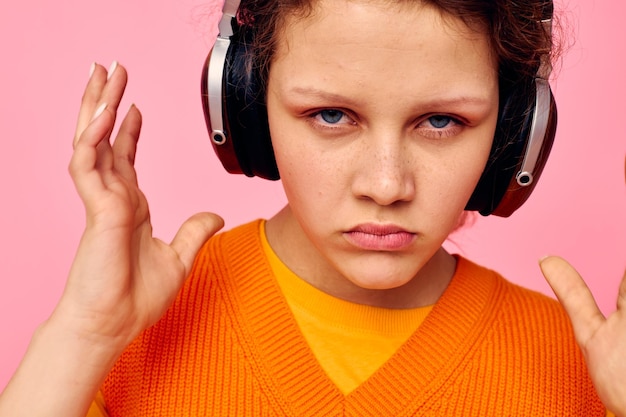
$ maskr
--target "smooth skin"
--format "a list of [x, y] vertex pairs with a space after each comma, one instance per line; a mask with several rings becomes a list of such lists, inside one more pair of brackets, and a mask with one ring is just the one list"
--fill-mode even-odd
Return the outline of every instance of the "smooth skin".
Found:
[[[109, 71], [97, 64], [85, 91], [79, 113], [70, 172], [86, 209], [86, 226], [62, 298], [49, 319], [39, 327], [18, 370], [0, 397], [0, 417], [84, 416], [104, 378], [123, 349], [146, 327], [158, 320], [179, 291], [201, 245], [223, 225], [221, 218], [212, 214], [199, 214], [184, 223], [170, 245], [153, 238], [147, 202], [138, 187], [133, 163], [141, 125], [141, 115], [134, 105], [127, 113], [112, 144], [109, 140], [128, 76], [122, 66], [112, 67]], [[550, 257], [540, 262], [543, 272], [572, 320], [578, 341], [586, 358], [592, 378], [604, 403], [618, 416], [626, 416], [626, 277], [620, 286], [617, 311], [607, 318], [602, 316], [584, 282], [571, 266], [559, 258]], [[371, 195], [363, 194], [357, 204], [367, 210], [374, 204]], [[382, 140], [375, 144], [390, 152], [395, 148]], [[380, 289], [380, 283], [368, 283], [366, 289]], [[299, 173], [291, 171], [294, 187]], [[384, 3], [364, 2], [370, 6], [379, 5]], [[375, 205], [389, 208], [380, 200]], [[438, 246], [429, 244], [437, 254]], [[409, 8], [401, 13], [412, 13]]]

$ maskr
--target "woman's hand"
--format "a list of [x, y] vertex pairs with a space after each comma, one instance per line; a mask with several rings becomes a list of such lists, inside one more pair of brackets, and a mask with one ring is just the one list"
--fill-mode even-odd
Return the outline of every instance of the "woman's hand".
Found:
[[577, 341], [587, 362], [589, 373], [599, 395], [607, 408], [617, 416], [626, 417], [626, 272], [619, 287], [616, 311], [606, 318], [600, 311], [589, 289], [582, 278], [572, 266], [563, 259], [556, 257], [549, 257], [540, 261], [540, 266], [545, 277], [568, 314], [572, 323]]
[[123, 348], [143, 330], [158, 320], [175, 298], [189, 272], [196, 254], [202, 244], [223, 226], [223, 220], [218, 216], [206, 213], [197, 215], [185, 222], [169, 245], [153, 237], [147, 201], [138, 186], [134, 163], [141, 125], [141, 114], [133, 104], [125, 117], [113, 144], [109, 141], [114, 125], [118, 107], [127, 82], [127, 74], [124, 68], [114, 63], [108, 72], [100, 65], [95, 64], [82, 100], [74, 141], [74, 153], [68, 168], [86, 210], [86, 227], [71, 269], [64, 295], [50, 320], [61, 320], [81, 337], [117, 348]]
[[38, 328], [18, 369], [0, 397], [0, 417], [39, 416], [84, 416], [97, 391], [120, 353], [143, 330], [158, 320], [175, 298], [191, 268], [196, 254], [203, 243], [224, 225], [220, 216], [206, 213], [196, 215], [185, 222], [169, 245], [153, 237], [147, 202], [137, 183], [134, 161], [141, 124], [141, 115], [135, 106], [131, 106], [120, 127], [113, 144], [109, 142], [120, 102], [127, 82], [127, 73], [123, 67], [113, 64], [109, 71], [95, 64], [81, 104], [74, 141], [74, 152], [69, 169], [86, 211], [86, 226], [61, 299], [50, 318]]

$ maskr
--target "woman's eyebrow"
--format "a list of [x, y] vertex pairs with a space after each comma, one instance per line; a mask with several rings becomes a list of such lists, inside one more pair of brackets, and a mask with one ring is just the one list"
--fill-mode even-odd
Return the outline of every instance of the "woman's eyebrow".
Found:
[[347, 96], [323, 90], [318, 88], [312, 87], [307, 87], [297, 86], [286, 90], [290, 94], [298, 94], [296, 95], [311, 97], [316, 99], [320, 99], [325, 101], [340, 102], [348, 104], [355, 104], [356, 101]]
[[[435, 107], [447, 107], [463, 105], [470, 105], [474, 107], [486, 107], [492, 105], [492, 99], [483, 94], [468, 94], [452, 95], [443, 95], [430, 98], [422, 97], [417, 97], [416, 102], [420, 107], [424, 106]], [[293, 94], [334, 102], [340, 102], [348, 105], [357, 103], [357, 101], [348, 96], [335, 93], [314, 87], [295, 86], [286, 90], [290, 95]]]

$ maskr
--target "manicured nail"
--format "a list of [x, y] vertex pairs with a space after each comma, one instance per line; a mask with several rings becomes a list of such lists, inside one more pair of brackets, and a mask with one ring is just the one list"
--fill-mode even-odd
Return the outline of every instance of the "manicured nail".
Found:
[[107, 103], [102, 103], [97, 109], [94, 114], [91, 120], [92, 121], [96, 119], [103, 113], [107, 106]]
[[107, 79], [108, 80], [110, 79], [112, 75], [115, 71], [118, 65], [118, 63], [117, 61], [113, 61], [111, 64], [111, 66], [109, 67]]
[[92, 77], [96, 67], [96, 62], [92, 62], [91, 67], [90, 65], [89, 78], [91, 78]]

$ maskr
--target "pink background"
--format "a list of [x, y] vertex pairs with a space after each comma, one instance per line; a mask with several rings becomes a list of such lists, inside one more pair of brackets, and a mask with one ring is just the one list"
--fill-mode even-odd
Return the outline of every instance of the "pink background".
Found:
[[[52, 310], [61, 292], [83, 225], [83, 210], [67, 174], [75, 117], [92, 60], [107, 65], [116, 58], [129, 69], [130, 83], [122, 109], [135, 102], [144, 113], [145, 124], [137, 163], [141, 183], [151, 203], [155, 234], [169, 241], [183, 219], [197, 211], [212, 210], [224, 216], [229, 227], [254, 218], [271, 216], [285, 201], [279, 184], [225, 174], [211, 150], [204, 124], [199, 97], [200, 67], [213, 40], [215, 15], [222, 5], [206, 0], [148, 1], [110, 0], [105, 3], [81, 0], [36, 0], [25, 2], [2, 2], [0, 9], [0, 48], [2, 63], [0, 82], [0, 193], [0, 389], [4, 387], [26, 348], [33, 330]], [[509, 219], [480, 218], [474, 226], [456, 234], [451, 248], [481, 263], [487, 264], [520, 284], [551, 294], [535, 262], [546, 253], [560, 254], [571, 260], [586, 278], [605, 313], [614, 309], [617, 287], [625, 267], [626, 229], [626, 196], [623, 176], [626, 145], [624, 122], [626, 35], [626, 3], [617, 1], [569, 0], [558, 7], [566, 10], [566, 24], [577, 39], [563, 62], [559, 78], [553, 85], [560, 111], [558, 137], [542, 179], [529, 202]]]

